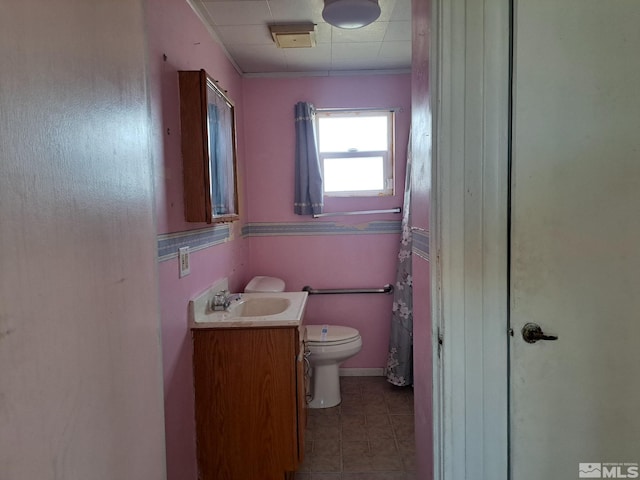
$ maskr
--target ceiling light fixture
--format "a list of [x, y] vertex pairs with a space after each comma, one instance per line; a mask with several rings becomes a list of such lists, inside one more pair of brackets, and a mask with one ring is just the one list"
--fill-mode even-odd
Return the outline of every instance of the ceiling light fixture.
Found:
[[380, 15], [381, 11], [377, 0], [325, 0], [322, 15], [325, 21], [330, 24], [339, 28], [348, 29], [354, 29], [363, 27], [375, 21]]

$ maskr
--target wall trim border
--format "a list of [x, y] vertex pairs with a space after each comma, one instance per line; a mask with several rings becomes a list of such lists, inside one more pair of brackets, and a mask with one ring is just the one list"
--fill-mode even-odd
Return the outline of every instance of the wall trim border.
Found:
[[373, 234], [400, 234], [401, 230], [401, 221], [375, 221], [359, 224], [344, 224], [336, 222], [293, 222], [271, 223], [249, 223], [242, 227], [242, 233], [244, 237], [281, 236], [305, 236], [328, 235], [350, 235]]
[[178, 257], [178, 248], [188, 246], [192, 252], [204, 249], [209, 247], [227, 242], [231, 237], [231, 231], [230, 224], [220, 224], [205, 228], [157, 235], [158, 262], [166, 261]]
[[[287, 236], [351, 235], [376, 234], [401, 234], [401, 221], [392, 221], [373, 221], [360, 224], [344, 224], [337, 222], [277, 222], [247, 223], [242, 228], [242, 237]], [[179, 248], [189, 246], [192, 252], [207, 248], [227, 242], [232, 238], [232, 232], [230, 224], [221, 224], [204, 228], [157, 235], [158, 262], [162, 262], [177, 258]]]

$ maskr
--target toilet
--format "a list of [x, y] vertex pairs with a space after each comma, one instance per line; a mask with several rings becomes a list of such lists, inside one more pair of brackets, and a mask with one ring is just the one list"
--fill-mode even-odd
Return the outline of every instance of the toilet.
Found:
[[307, 348], [310, 353], [309, 360], [312, 372], [311, 383], [311, 391], [312, 399], [308, 406], [310, 408], [327, 408], [335, 406], [341, 402], [339, 372], [340, 364], [360, 352], [362, 345], [362, 340], [358, 330], [350, 327], [330, 325], [306, 325]]
[[[311, 398], [308, 408], [327, 408], [335, 406], [341, 402], [339, 372], [340, 364], [360, 352], [362, 345], [362, 340], [358, 330], [350, 327], [324, 324], [326, 325], [305, 325], [305, 331], [306, 347], [309, 353], [308, 357], [311, 370]], [[285, 282], [279, 278], [264, 276], [256, 276], [245, 287], [245, 293], [268, 292], [282, 292], [285, 288]]]
[[281, 279], [275, 277], [263, 276], [254, 276], [246, 286], [244, 292], [247, 293], [270, 293], [283, 292], [285, 289], [285, 282]]

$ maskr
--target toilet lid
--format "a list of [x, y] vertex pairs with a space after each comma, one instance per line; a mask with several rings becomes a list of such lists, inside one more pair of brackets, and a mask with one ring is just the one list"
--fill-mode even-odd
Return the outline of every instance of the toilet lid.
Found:
[[344, 326], [324, 325], [305, 325], [308, 342], [333, 342], [349, 340], [359, 336], [359, 331], [353, 328]]

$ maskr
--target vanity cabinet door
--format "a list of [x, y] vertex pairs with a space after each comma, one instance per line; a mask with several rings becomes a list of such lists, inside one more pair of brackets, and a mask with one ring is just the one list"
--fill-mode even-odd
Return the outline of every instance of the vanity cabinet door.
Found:
[[298, 388], [296, 353], [298, 349], [297, 328], [235, 328], [226, 329], [194, 330], [194, 372], [197, 448], [199, 480], [282, 480], [286, 473], [297, 469], [299, 453], [297, 392]]

